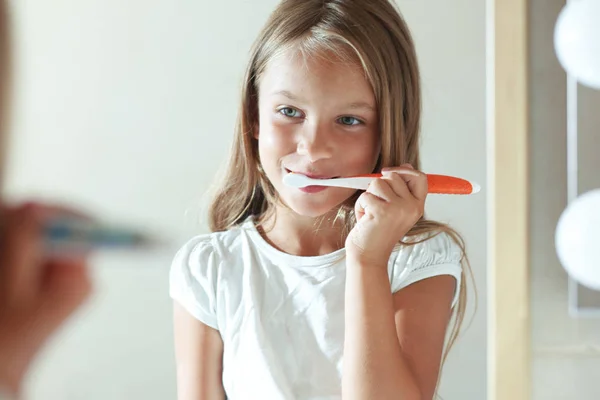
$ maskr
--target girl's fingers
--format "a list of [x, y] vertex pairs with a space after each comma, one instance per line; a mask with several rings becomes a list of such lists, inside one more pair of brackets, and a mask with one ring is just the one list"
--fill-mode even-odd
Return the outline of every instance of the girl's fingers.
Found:
[[428, 186], [427, 175], [414, 169], [410, 164], [405, 164], [399, 167], [385, 168], [381, 171], [384, 176], [394, 173], [401, 177], [406, 184], [413, 197], [422, 201], [425, 200], [428, 193]]
[[405, 180], [400, 173], [394, 172], [386, 171], [382, 173], [384, 179], [388, 181], [390, 186], [394, 192], [396, 196], [405, 199], [413, 199], [414, 197], [409, 188]]
[[392, 180], [387, 178], [383, 177], [385, 178], [376, 179], [372, 181], [368, 188], [366, 192], [370, 193], [386, 201], [391, 202], [397, 197], [397, 193], [393, 189], [390, 184]]
[[358, 214], [362, 215], [366, 214], [377, 215], [379, 208], [387, 201], [369, 192], [364, 192], [357, 198], [356, 204], [355, 211], [357, 211], [357, 221], [358, 219]]

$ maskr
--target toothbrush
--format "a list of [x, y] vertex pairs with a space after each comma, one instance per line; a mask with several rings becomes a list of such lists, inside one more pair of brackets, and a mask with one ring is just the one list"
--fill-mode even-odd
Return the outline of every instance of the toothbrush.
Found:
[[[291, 172], [284, 176], [283, 181], [287, 185], [298, 188], [303, 188], [309, 186], [318, 186], [339, 187], [366, 190], [371, 182], [376, 179], [381, 178], [383, 174], [378, 174], [358, 175], [350, 177], [323, 179], [319, 179], [311, 178], [299, 173]], [[460, 178], [450, 176], [433, 174], [427, 174], [428, 184], [428, 193], [433, 194], [444, 194], [467, 195], [477, 193], [482, 189], [477, 183]]]
[[67, 216], [63, 216], [48, 220], [43, 228], [44, 244], [46, 253], [56, 255], [63, 255], [87, 253], [100, 250], [151, 250], [162, 245], [161, 241], [142, 232], [134, 229], [90, 221], [82, 218]]

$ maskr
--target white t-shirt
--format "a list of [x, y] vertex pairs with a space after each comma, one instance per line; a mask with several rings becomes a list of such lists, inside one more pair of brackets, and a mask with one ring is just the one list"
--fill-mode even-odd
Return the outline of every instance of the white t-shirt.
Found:
[[[223, 366], [223, 385], [229, 399], [340, 399], [344, 329], [345, 249], [325, 255], [310, 257], [295, 256], [279, 251], [267, 243], [256, 229], [252, 219], [248, 219], [243, 225], [227, 231], [197, 236], [184, 245], [173, 259], [170, 275], [170, 295], [193, 316], [205, 324], [219, 331], [224, 343]], [[388, 268], [392, 292], [398, 291], [414, 282], [437, 275], [453, 275], [457, 281], [454, 304], [458, 297], [461, 276], [460, 249], [447, 234], [440, 234], [422, 243], [407, 247], [397, 246], [390, 257]]]

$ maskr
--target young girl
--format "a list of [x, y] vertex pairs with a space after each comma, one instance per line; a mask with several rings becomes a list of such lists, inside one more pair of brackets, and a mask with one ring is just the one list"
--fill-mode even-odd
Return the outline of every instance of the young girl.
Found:
[[[213, 233], [192, 238], [176, 255], [172, 265], [170, 293], [175, 302], [174, 321], [179, 399], [381, 399], [431, 399], [435, 392], [443, 356], [446, 332], [454, 310], [455, 324], [449, 340], [454, 341], [464, 313], [464, 247], [458, 235], [447, 226], [422, 218], [428, 181], [419, 170], [420, 89], [417, 59], [409, 30], [396, 8], [387, 0], [284, 0], [275, 10], [255, 44], [245, 78], [240, 114], [228, 172], [210, 207], [210, 227]], [[365, 191], [314, 186], [303, 189], [287, 187], [281, 180], [291, 171], [319, 178], [339, 177], [383, 171], [383, 175]]]

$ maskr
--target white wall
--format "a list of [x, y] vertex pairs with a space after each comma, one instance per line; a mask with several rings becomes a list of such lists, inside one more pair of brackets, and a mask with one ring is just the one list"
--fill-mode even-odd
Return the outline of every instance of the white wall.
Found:
[[[533, 382], [533, 400], [600, 399], [600, 318], [571, 318], [568, 313], [567, 295], [568, 277], [557, 259], [554, 238], [557, 221], [567, 204], [566, 147], [566, 75], [558, 62], [554, 51], [553, 36], [556, 19], [565, 2], [564, 0], [535, 0], [531, 2], [530, 17], [531, 44], [530, 49], [531, 165], [531, 208], [530, 219], [532, 303]], [[600, 158], [597, 153], [600, 148], [600, 115], [598, 111], [600, 104], [600, 92], [580, 86], [578, 99], [579, 105], [578, 121], [579, 125], [579, 170], [578, 179], [580, 194], [600, 187]], [[600, 293], [582, 289], [581, 302], [585, 305], [600, 308]]]
[[[7, 193], [14, 198], [35, 196], [78, 204], [97, 214], [154, 228], [177, 244], [193, 233], [206, 231], [205, 224], [197, 222], [205, 200], [203, 195], [228, 151], [237, 109], [238, 89], [250, 45], [277, 0], [246, 1], [72, 0], [14, 0], [19, 68], [18, 95]], [[483, 184], [484, 194], [471, 198], [432, 197], [428, 204], [429, 215], [453, 223], [466, 237], [480, 296], [478, 312], [470, 328], [456, 346], [445, 369], [441, 393], [445, 400], [485, 398], [485, 133], [485, 2], [461, 0], [399, 1], [416, 38], [423, 73], [425, 101], [424, 140], [424, 166], [427, 171], [467, 176]], [[55, 338], [34, 369], [28, 387], [28, 398], [50, 400], [175, 399], [175, 373], [172, 347], [171, 304], [167, 294], [167, 274], [172, 251], [147, 257], [102, 257], [94, 261], [97, 286], [95, 298]]]

